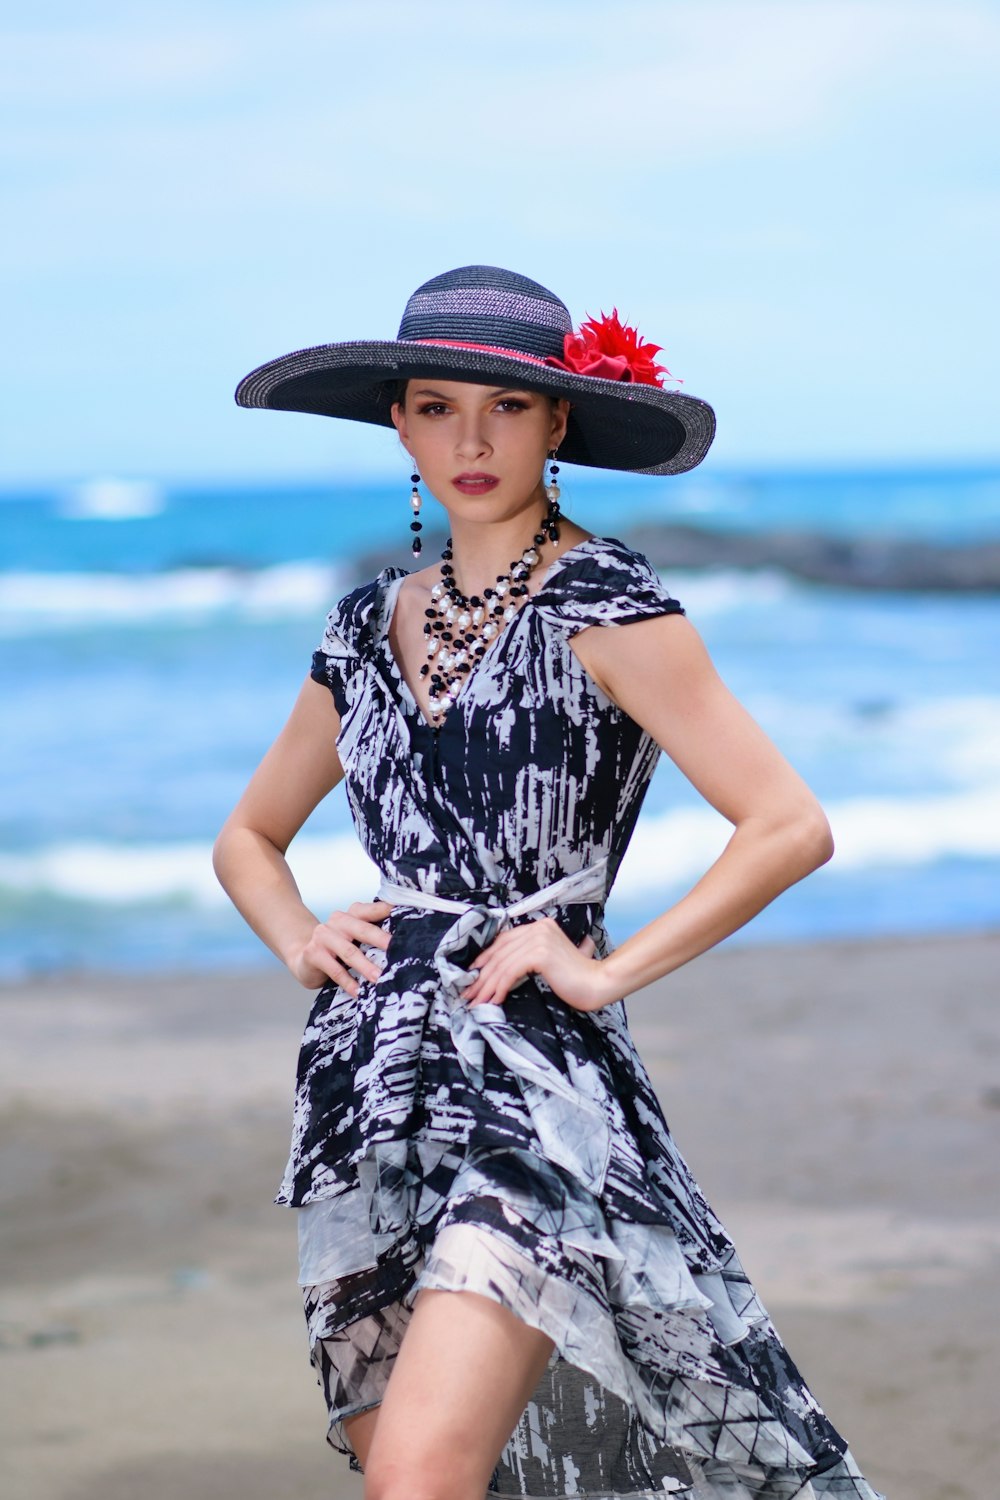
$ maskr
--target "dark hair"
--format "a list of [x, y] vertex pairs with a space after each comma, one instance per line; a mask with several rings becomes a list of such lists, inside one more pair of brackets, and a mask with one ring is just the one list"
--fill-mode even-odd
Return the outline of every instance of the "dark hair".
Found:
[[401, 406], [405, 406], [405, 396], [408, 379], [398, 379], [384, 382], [379, 386], [379, 404], [390, 410], [393, 403], [398, 402]]

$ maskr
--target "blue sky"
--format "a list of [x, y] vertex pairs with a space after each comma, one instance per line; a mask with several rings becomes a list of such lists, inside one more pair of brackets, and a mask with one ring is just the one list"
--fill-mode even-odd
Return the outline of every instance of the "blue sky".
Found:
[[237, 410], [231, 390], [254, 364], [297, 347], [343, 338], [394, 336], [405, 297], [431, 274], [476, 260], [508, 266], [551, 286], [579, 319], [614, 305], [658, 344], [684, 389], [713, 401], [720, 420], [711, 466], [951, 463], [998, 459], [997, 268], [1000, 263], [1000, 5], [969, 0], [687, 0], [539, 0], [501, 4], [222, 0], [57, 5], [40, 1], [0, 20], [5, 344], [0, 396], [0, 487], [100, 476], [165, 479], [301, 476], [400, 469], [392, 435], [303, 415]]

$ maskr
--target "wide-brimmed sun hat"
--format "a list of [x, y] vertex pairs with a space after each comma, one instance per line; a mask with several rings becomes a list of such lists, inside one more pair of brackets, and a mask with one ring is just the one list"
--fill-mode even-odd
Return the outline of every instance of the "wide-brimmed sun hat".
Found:
[[495, 267], [475, 265], [449, 271], [420, 286], [406, 304], [397, 339], [329, 343], [293, 352], [260, 365], [239, 383], [234, 397], [241, 406], [308, 412], [390, 426], [396, 381], [412, 378], [436, 378], [531, 389], [570, 400], [568, 429], [559, 449], [560, 462], [662, 475], [687, 472], [703, 459], [715, 434], [714, 410], [699, 398], [664, 388], [660, 382], [668, 372], [652, 360], [661, 347], [644, 341], [614, 314], [584, 323], [577, 333], [564, 303], [546, 288], [524, 276]]

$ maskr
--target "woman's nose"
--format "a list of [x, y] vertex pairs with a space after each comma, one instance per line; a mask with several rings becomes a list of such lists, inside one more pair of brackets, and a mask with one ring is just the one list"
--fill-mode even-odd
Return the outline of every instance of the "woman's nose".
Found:
[[473, 420], [464, 424], [460, 433], [456, 451], [459, 456], [466, 460], [478, 458], [489, 450], [489, 444], [482, 426], [477, 421]]

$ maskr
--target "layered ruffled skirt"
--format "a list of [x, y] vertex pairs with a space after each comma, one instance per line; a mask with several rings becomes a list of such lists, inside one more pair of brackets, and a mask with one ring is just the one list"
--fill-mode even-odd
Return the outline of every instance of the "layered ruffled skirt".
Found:
[[[464, 962], [490, 940], [497, 919], [480, 906], [454, 922], [440, 914], [396, 910], [388, 962], [378, 983], [363, 985], [358, 1000], [332, 988], [319, 993], [303, 1038], [291, 1156], [278, 1200], [299, 1207], [300, 1268], [312, 1356], [329, 1408], [329, 1441], [357, 1467], [342, 1420], [380, 1402], [419, 1289], [473, 1290], [507, 1307], [555, 1343], [549, 1364], [495, 1468], [489, 1492], [523, 1497], [684, 1497], [688, 1500], [879, 1500], [798, 1373], [752, 1287], [733, 1247], [677, 1150], [629, 1031], [623, 1002], [589, 1013], [574, 1011], [538, 981], [525, 982], [502, 1007], [463, 1005]], [[598, 914], [585, 907], [566, 911], [566, 929], [591, 930]]]

